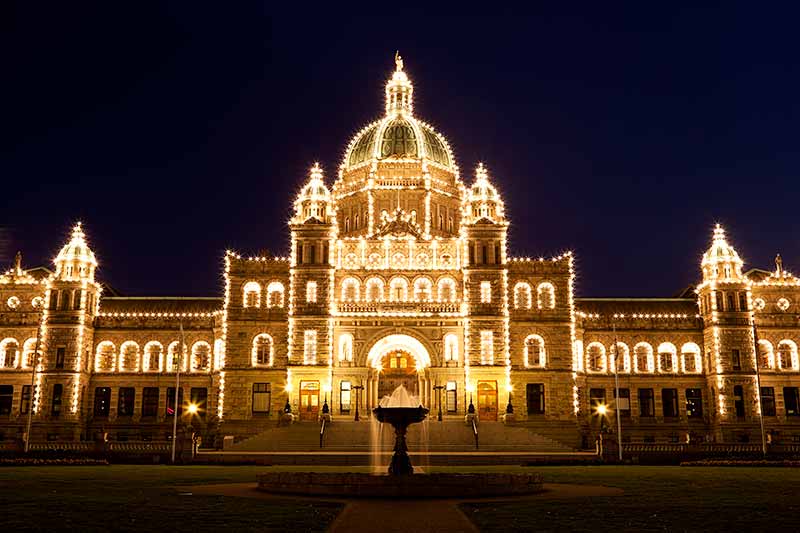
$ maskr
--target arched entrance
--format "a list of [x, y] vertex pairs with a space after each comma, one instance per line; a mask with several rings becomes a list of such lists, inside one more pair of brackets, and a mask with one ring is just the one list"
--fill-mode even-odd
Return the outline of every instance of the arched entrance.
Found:
[[419, 397], [419, 382], [415, 362], [413, 357], [410, 353], [400, 350], [388, 352], [381, 358], [381, 365], [382, 369], [379, 373], [378, 390], [378, 397], [381, 398], [392, 393], [396, 388], [402, 385], [413, 395]]
[[417, 396], [422, 404], [426, 406], [430, 395], [430, 384], [426, 374], [425, 369], [431, 366], [431, 360], [427, 349], [418, 339], [404, 334], [392, 334], [378, 340], [369, 351], [367, 358], [367, 365], [373, 369], [368, 385], [369, 390], [368, 395], [370, 405], [376, 406], [381, 398], [392, 393], [398, 386], [402, 385], [413, 395]]

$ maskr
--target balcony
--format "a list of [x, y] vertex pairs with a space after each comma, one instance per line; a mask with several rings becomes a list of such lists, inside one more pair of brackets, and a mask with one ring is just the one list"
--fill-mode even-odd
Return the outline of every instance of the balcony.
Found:
[[376, 315], [387, 316], [395, 315], [400, 316], [435, 315], [461, 315], [461, 304], [458, 302], [337, 302], [336, 308], [338, 314]]

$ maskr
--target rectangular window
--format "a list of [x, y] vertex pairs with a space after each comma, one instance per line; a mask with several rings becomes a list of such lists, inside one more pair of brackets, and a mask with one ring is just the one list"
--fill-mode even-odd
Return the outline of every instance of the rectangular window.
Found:
[[270, 412], [271, 398], [271, 383], [253, 383], [252, 402], [252, 412], [255, 414], [266, 414]]
[[480, 285], [480, 299], [481, 303], [491, 303], [491, 282], [487, 281], [482, 281]]
[[457, 413], [457, 383], [454, 381], [448, 381], [446, 384], [446, 411], [449, 413]]
[[474, 266], [475, 262], [475, 243], [470, 241], [469, 246], [469, 264]]
[[727, 296], [727, 310], [730, 311], [735, 311], [735, 299], [733, 294], [731, 293], [730, 292]]
[[774, 388], [772, 387], [761, 387], [761, 408], [763, 416], [776, 416], [776, 408]]
[[111, 393], [111, 388], [105, 387], [99, 387], [95, 389], [94, 404], [94, 415], [97, 417], [108, 417], [110, 409]]
[[340, 384], [340, 411], [342, 414], [346, 414], [350, 412], [351, 404], [351, 381], [342, 381]]
[[736, 416], [739, 418], [745, 418], [745, 408], [744, 401], [743, 388], [740, 384], [733, 387], [734, 399], [734, 405]]
[[65, 358], [66, 348], [62, 346], [63, 347], [57, 347], [56, 354], [55, 369], [63, 369], [65, 364]]
[[544, 384], [539, 384], [527, 383], [526, 388], [527, 412], [529, 415], [536, 414], [544, 414]]
[[[175, 410], [176, 391], [175, 387], [168, 387], [167, 389], [166, 406], [165, 411], [167, 416], [174, 416]], [[178, 415], [182, 415], [184, 410], [183, 401], [183, 388], [180, 388], [178, 395]]]
[[0, 385], [0, 415], [10, 415], [11, 413], [13, 401], [13, 385]]
[[739, 308], [741, 311], [745, 311], [748, 309], [747, 302], [746, 293], [742, 292], [743, 293], [739, 293]]
[[618, 391], [618, 396], [616, 399], [616, 409], [620, 417], [626, 418], [630, 418], [631, 414], [630, 397], [630, 390], [627, 388], [619, 388]]
[[655, 416], [654, 401], [654, 391], [650, 388], [645, 389], [638, 389], [639, 413], [639, 417], [651, 417]]
[[207, 410], [207, 405], [208, 389], [205, 387], [192, 387], [190, 390], [190, 404], [196, 407], [197, 411], [196, 412], [199, 417], [205, 418]]
[[53, 392], [51, 408], [51, 413], [53, 417], [57, 417], [60, 415], [62, 402], [63, 388], [63, 384], [55, 384], [53, 388]]
[[118, 416], [123, 417], [128, 417], [133, 416], [135, 397], [135, 388], [131, 387], [122, 387], [119, 389], [118, 404]]
[[590, 409], [591, 415], [596, 415], [598, 406], [606, 404], [605, 389], [597, 388], [591, 388], [589, 392]]
[[80, 310], [81, 305], [81, 301], [82, 291], [80, 290], [76, 290], [75, 292], [74, 290], [73, 301], [73, 309], [78, 310]]
[[20, 414], [27, 414], [30, 408], [31, 400], [31, 385], [24, 385], [22, 388], [20, 408]]
[[485, 330], [480, 332], [480, 361], [482, 365], [493, 364], [493, 332]]
[[482, 244], [481, 249], [481, 264], [488, 264], [487, 251], [487, 246]]
[[691, 389], [686, 389], [686, 406], [687, 416], [690, 418], [700, 418], [703, 416], [702, 399], [702, 389], [693, 388]]
[[146, 387], [143, 389], [142, 402], [142, 417], [153, 417], [157, 416], [160, 396], [160, 391], [158, 387]]
[[741, 370], [741, 362], [740, 351], [737, 349], [733, 349], [731, 353], [732, 364], [733, 370]]
[[316, 364], [317, 346], [317, 330], [304, 330], [304, 364]]
[[786, 416], [800, 416], [800, 390], [796, 387], [784, 387], [783, 391]]
[[678, 405], [678, 396], [677, 389], [662, 389], [662, 408], [664, 417], [668, 417], [675, 418], [679, 416]]
[[317, 283], [314, 281], [308, 281], [306, 288], [306, 303], [317, 303]]

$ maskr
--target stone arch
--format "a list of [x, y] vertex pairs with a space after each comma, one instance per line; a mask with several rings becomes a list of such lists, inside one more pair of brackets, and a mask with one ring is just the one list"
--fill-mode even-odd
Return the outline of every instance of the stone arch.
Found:
[[383, 356], [393, 350], [400, 350], [408, 352], [414, 358], [417, 368], [424, 368], [432, 366], [431, 354], [434, 353], [429, 346], [426, 346], [420, 339], [405, 332], [402, 333], [394, 332], [393, 333], [378, 335], [377, 339], [369, 344], [370, 348], [366, 357], [366, 366], [373, 368], [379, 368], [380, 362]]

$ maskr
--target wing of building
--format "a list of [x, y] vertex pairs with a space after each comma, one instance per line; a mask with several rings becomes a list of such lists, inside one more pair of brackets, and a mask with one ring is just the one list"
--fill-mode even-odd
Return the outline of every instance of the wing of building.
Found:
[[386, 85], [383, 116], [361, 129], [351, 141], [332, 184], [315, 164], [295, 200], [289, 227], [291, 246], [286, 257], [252, 257], [226, 252], [222, 298], [106, 297], [95, 276], [100, 267], [79, 224], [55, 260], [55, 270], [24, 270], [19, 259], [0, 279], [0, 435], [9, 440], [23, 433], [31, 411], [33, 439], [67, 440], [90, 439], [100, 431], [117, 440], [163, 439], [171, 435], [176, 399], [176, 371], [180, 370], [179, 412], [213, 441], [230, 434], [240, 440], [267, 430], [290, 412], [300, 420], [316, 423], [324, 412], [340, 422], [353, 420], [357, 409], [366, 417], [382, 398], [402, 385], [445, 421], [462, 423], [473, 411], [482, 424], [500, 433], [515, 425], [574, 447], [591, 443], [605, 419], [596, 413], [601, 404], [622, 421], [625, 439], [632, 442], [757, 441], [762, 417], [772, 441], [800, 439], [800, 364], [798, 360], [800, 282], [777, 263], [776, 271], [742, 271], [743, 261], [717, 226], [697, 272], [701, 282], [684, 298], [575, 298], [573, 254], [536, 259], [513, 257], [507, 246], [508, 223], [500, 194], [482, 163], [465, 182], [446, 138], [414, 114], [413, 86], [400, 60]]

